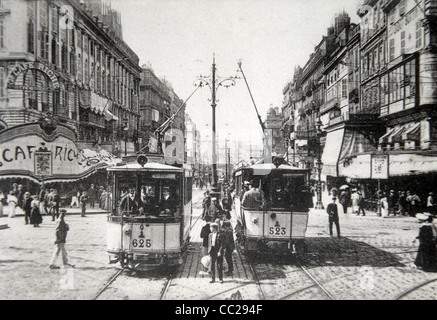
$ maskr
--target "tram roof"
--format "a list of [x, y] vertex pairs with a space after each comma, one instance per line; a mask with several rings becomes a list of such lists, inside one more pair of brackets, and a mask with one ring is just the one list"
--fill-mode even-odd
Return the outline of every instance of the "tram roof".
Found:
[[147, 171], [152, 171], [173, 172], [183, 172], [184, 169], [176, 167], [163, 164], [155, 163], [152, 162], [148, 163], [143, 166], [137, 163], [130, 163], [120, 166], [114, 166], [107, 169], [107, 170], [112, 172], [125, 171], [130, 171], [135, 172], [140, 170]]
[[293, 166], [283, 164], [278, 167], [277, 167], [272, 163], [263, 163], [261, 164], [255, 164], [247, 167], [243, 167], [236, 170], [236, 171], [241, 170], [247, 169], [260, 170], [258, 171], [265, 170], [273, 170], [288, 171], [301, 172], [305, 172], [309, 170], [307, 169], [297, 168]]

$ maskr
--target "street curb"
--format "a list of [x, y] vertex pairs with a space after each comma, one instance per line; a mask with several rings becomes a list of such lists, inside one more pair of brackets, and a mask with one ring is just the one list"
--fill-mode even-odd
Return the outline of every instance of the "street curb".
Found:
[[9, 228], [7, 224], [2, 224], [4, 225], [0, 225], [0, 230]]

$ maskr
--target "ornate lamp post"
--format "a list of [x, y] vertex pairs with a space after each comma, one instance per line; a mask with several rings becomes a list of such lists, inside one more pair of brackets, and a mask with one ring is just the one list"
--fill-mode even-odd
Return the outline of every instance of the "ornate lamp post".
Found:
[[216, 72], [215, 55], [214, 55], [212, 67], [212, 75], [204, 77], [205, 76], [201, 76], [195, 81], [195, 86], [202, 87], [207, 86], [211, 89], [211, 93], [212, 121], [212, 180], [212, 187], [213, 189], [217, 188], [218, 177], [217, 174], [217, 166], [216, 143], [216, 108], [218, 100], [216, 98], [216, 94], [220, 86], [228, 88], [232, 86], [235, 86], [236, 82], [235, 81], [239, 77], [233, 77], [223, 78], [217, 77]]

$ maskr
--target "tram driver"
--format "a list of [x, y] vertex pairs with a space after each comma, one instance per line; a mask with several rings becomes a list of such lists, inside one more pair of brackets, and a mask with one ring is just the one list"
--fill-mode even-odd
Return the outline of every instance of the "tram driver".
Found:
[[264, 192], [256, 187], [260, 185], [258, 180], [252, 180], [250, 183], [250, 190], [244, 193], [244, 195], [242, 201], [242, 206], [247, 209], [251, 209], [258, 210], [264, 207], [265, 203], [264, 196]]
[[124, 212], [124, 214], [131, 215], [135, 215], [140, 213], [140, 200], [136, 192], [135, 188], [131, 187], [133, 188], [129, 188], [129, 193], [122, 198], [120, 205], [121, 212]]
[[157, 208], [155, 199], [153, 194], [153, 190], [151, 187], [143, 186], [142, 185], [141, 192], [141, 203], [144, 210], [145, 215], [156, 215], [157, 213]]
[[170, 188], [168, 187], [164, 187], [163, 190], [163, 195], [162, 200], [160, 206], [160, 211], [159, 209], [160, 214], [162, 214], [174, 216], [177, 210], [178, 202], [178, 201], [175, 195], [170, 192]]

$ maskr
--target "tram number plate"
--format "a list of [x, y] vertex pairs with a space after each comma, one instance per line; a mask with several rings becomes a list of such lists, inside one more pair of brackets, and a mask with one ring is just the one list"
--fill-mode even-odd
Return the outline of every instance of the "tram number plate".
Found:
[[273, 227], [270, 227], [269, 232], [270, 235], [282, 236], [287, 234], [286, 228], [284, 227], [277, 226]]
[[150, 248], [152, 246], [151, 241], [150, 239], [133, 239], [132, 242], [132, 246], [135, 248], [139, 247], [140, 248], [145, 248], [143, 247]]

